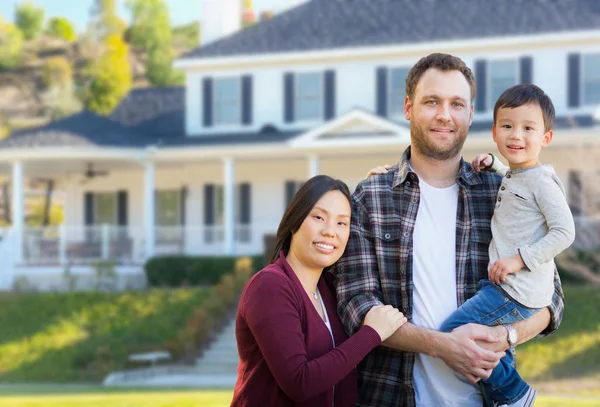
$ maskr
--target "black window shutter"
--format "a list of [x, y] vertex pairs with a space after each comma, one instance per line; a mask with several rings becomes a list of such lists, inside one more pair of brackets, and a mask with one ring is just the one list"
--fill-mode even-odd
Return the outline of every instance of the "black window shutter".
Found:
[[84, 217], [85, 225], [88, 226], [94, 225], [94, 194], [91, 192], [86, 192], [84, 195]]
[[284, 76], [284, 120], [286, 123], [290, 123], [294, 121], [294, 73], [286, 73]]
[[185, 226], [186, 222], [186, 202], [188, 194], [188, 188], [185, 186], [181, 188], [180, 193], [180, 224]]
[[487, 84], [487, 65], [485, 60], [479, 60], [475, 62], [475, 77], [476, 81], [477, 95], [475, 101], [475, 112], [486, 112]]
[[253, 120], [252, 114], [253, 112], [253, 77], [250, 75], [246, 75], [242, 77], [242, 125], [251, 125]]
[[325, 93], [324, 98], [325, 116], [324, 114], [326, 120], [332, 119], [336, 113], [336, 85], [335, 81], [336, 77], [335, 75], [335, 71], [331, 70], [325, 71]]
[[388, 69], [385, 67], [378, 67], [376, 71], [376, 110], [377, 114], [383, 117], [387, 117], [388, 113]]
[[117, 199], [118, 205], [117, 203], [118, 210], [117, 217], [119, 226], [128, 226], [128, 194], [126, 190], [121, 190], [117, 192]]
[[209, 226], [215, 224], [215, 209], [214, 205], [215, 201], [215, 185], [211, 184], [206, 184], [204, 187], [204, 224]]
[[533, 84], [533, 59], [530, 57], [522, 57], [520, 60], [520, 84]]
[[251, 183], [241, 183], [240, 186], [240, 202], [241, 206], [240, 211], [240, 224], [247, 225], [251, 223]]
[[296, 182], [294, 181], [286, 181], [285, 186], [285, 208], [287, 208], [293, 198], [296, 191]]
[[203, 81], [203, 127], [211, 127], [213, 124], [213, 78], [204, 78]]
[[580, 88], [581, 86], [580, 79], [581, 54], [568, 54], [568, 107], [572, 107], [572, 108], [580, 106]]

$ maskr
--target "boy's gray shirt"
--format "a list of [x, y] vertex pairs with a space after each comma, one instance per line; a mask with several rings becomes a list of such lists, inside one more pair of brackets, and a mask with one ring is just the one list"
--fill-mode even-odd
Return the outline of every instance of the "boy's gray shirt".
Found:
[[520, 254], [526, 267], [517, 273], [508, 275], [506, 282], [500, 285], [513, 299], [525, 306], [532, 308], [543, 308], [550, 304], [554, 289], [553, 280], [555, 266], [554, 257], [571, 245], [575, 237], [575, 228], [573, 218], [565, 196], [565, 190], [551, 165], [540, 165], [526, 169], [508, 170], [495, 162], [494, 168], [500, 173], [506, 172], [499, 191], [491, 224], [492, 238], [489, 248], [490, 266], [497, 260]]

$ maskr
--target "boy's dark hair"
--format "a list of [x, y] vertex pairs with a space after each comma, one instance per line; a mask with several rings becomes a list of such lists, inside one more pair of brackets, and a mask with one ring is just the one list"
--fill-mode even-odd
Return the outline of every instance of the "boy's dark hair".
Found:
[[502, 108], [515, 108], [529, 104], [537, 104], [541, 109], [544, 121], [545, 133], [553, 128], [555, 117], [555, 109], [549, 96], [540, 88], [532, 84], [519, 84], [508, 89], [503, 92], [498, 99], [495, 105], [493, 113], [494, 125], [496, 124], [497, 114], [498, 110]]
[[459, 58], [450, 54], [434, 53], [420, 59], [411, 69], [408, 74], [406, 81], [406, 95], [413, 101], [417, 85], [423, 74], [430, 68], [434, 68], [444, 72], [455, 70], [461, 72], [469, 84], [471, 92], [471, 103], [473, 103], [476, 95], [476, 85], [473, 73], [469, 67]]

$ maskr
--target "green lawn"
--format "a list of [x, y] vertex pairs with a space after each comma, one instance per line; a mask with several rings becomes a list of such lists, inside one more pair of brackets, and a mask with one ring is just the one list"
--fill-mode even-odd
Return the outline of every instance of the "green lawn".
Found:
[[[0, 407], [224, 407], [229, 406], [232, 396], [231, 391], [222, 390], [218, 391], [176, 390], [166, 390], [160, 391], [144, 389], [106, 389], [98, 387], [40, 387], [29, 386], [13, 388], [0, 388]], [[574, 399], [566, 397], [542, 397], [537, 398], [536, 407], [600, 407], [600, 398], [592, 399]]]
[[589, 286], [564, 286], [566, 306], [562, 324], [558, 332], [545, 338], [535, 339], [522, 346], [517, 348], [516, 355], [519, 372], [527, 381], [570, 380], [588, 379], [592, 377], [598, 377], [596, 389], [600, 389], [600, 321], [598, 317], [600, 308], [600, 289]]
[[34, 383], [47, 382], [100, 382], [110, 371], [124, 367], [128, 354], [138, 352], [165, 348], [169, 341], [173, 341], [192, 313], [207, 297], [208, 289], [197, 289], [188, 288], [164, 290], [156, 289], [142, 292], [106, 293], [56, 293], [28, 294], [6, 293], [0, 294], [0, 375], [0, 382]]

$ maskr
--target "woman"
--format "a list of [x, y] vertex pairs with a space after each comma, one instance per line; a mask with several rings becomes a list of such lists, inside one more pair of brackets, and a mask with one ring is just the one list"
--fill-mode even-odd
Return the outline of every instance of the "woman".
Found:
[[359, 397], [354, 368], [367, 354], [406, 322], [406, 317], [392, 306], [375, 306], [366, 314], [363, 327], [348, 339], [337, 314], [334, 292], [323, 270], [336, 262], [344, 252], [350, 233], [350, 194], [345, 183], [322, 175], [308, 180], [297, 193], [284, 214], [277, 233], [277, 245], [270, 264], [250, 279], [241, 296], [236, 319], [236, 333], [240, 362], [232, 406], [260, 407], [277, 406], [344, 407], [354, 405]]

